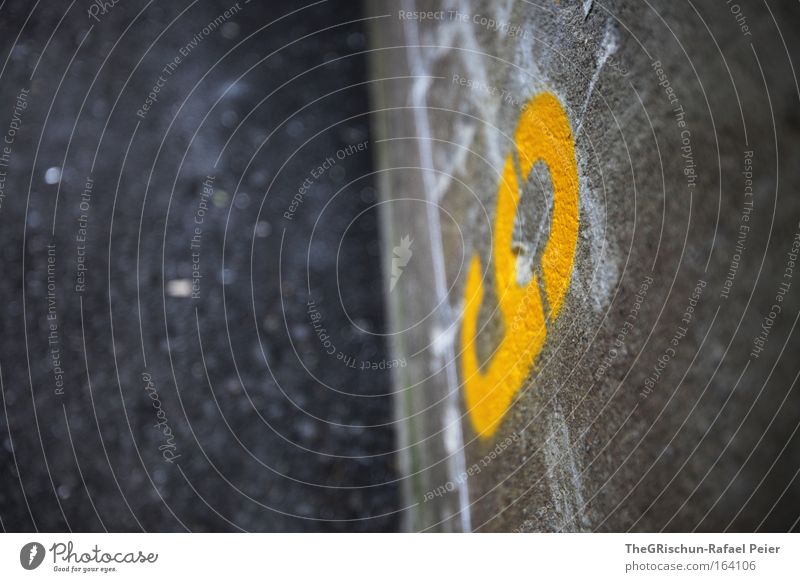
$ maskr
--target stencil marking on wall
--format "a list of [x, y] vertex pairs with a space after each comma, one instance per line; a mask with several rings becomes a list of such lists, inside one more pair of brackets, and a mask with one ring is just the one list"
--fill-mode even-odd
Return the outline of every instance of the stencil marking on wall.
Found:
[[[470, 260], [464, 295], [465, 310], [461, 334], [461, 364], [466, 404], [473, 427], [480, 437], [489, 438], [494, 434], [517, 393], [530, 375], [547, 338], [548, 327], [557, 319], [569, 287], [573, 269], [579, 222], [579, 188], [574, 142], [569, 120], [557, 97], [550, 93], [541, 93], [530, 100], [522, 111], [514, 136], [514, 146], [505, 159], [502, 177], [498, 189], [493, 235], [494, 290], [503, 324], [503, 334], [496, 349], [487, 361], [480, 362], [476, 349], [479, 314], [485, 293], [480, 256], [476, 252]], [[533, 276], [522, 285], [517, 279], [517, 262], [519, 251], [513, 245], [514, 227], [523, 187], [538, 161], [547, 165], [553, 188], [553, 205], [548, 238], [541, 253], [539, 264], [533, 266]]]

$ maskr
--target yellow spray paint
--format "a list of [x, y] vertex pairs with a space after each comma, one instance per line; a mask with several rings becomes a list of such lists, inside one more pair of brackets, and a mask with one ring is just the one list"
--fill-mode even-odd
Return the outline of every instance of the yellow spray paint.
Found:
[[[504, 334], [489, 361], [480, 364], [476, 351], [476, 336], [479, 312], [484, 296], [481, 259], [476, 253], [470, 261], [465, 288], [465, 310], [461, 334], [462, 366], [466, 405], [474, 428], [479, 436], [487, 438], [493, 435], [516, 394], [530, 374], [547, 337], [547, 325], [558, 317], [571, 280], [579, 224], [578, 179], [574, 143], [568, 118], [557, 98], [552, 93], [542, 93], [531, 99], [522, 112], [514, 137], [514, 147], [518, 155], [520, 174], [524, 184], [537, 162], [542, 161], [549, 169], [554, 193], [550, 235], [541, 254], [541, 268], [523, 287], [517, 284], [517, 257], [512, 247], [513, 230], [521, 191], [512, 151], [506, 158], [498, 192], [493, 234], [493, 256], [495, 293], [504, 326]], [[540, 282], [544, 290], [546, 304], [540, 291]]]

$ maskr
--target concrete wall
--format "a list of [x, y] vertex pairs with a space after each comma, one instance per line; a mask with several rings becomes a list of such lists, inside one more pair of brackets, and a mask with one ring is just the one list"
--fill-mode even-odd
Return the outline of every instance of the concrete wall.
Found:
[[793, 242], [800, 229], [796, 192], [799, 176], [790, 146], [798, 137], [798, 85], [791, 62], [798, 54], [798, 41], [789, 37], [798, 9], [743, 1], [738, 3], [558, 2], [407, 2], [369, 2], [372, 13], [372, 71], [384, 215], [384, 239], [397, 282], [389, 294], [392, 349], [409, 364], [396, 370], [396, 408], [410, 530], [501, 531], [790, 529], [797, 516], [797, 398], [793, 388], [799, 365], [788, 356], [797, 346], [795, 327], [800, 283], [792, 278]]

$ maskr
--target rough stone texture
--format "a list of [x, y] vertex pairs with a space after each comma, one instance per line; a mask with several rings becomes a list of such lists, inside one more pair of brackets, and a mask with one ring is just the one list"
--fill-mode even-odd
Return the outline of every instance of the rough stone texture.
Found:
[[[800, 179], [794, 151], [800, 129], [797, 77], [792, 66], [800, 47], [792, 32], [800, 21], [797, 4], [769, 5], [742, 0], [737, 6], [749, 29], [743, 30], [726, 2], [432, 2], [371, 2], [373, 78], [403, 77], [375, 86], [386, 247], [394, 247], [405, 233], [415, 240], [414, 254], [389, 299], [393, 351], [410, 364], [397, 372], [397, 409], [409, 528], [416, 530], [548, 531], [579, 530], [785, 530], [797, 527], [800, 461], [796, 359], [799, 280], [782, 279], [800, 215], [796, 194]], [[481, 441], [473, 431], [463, 402], [459, 335], [468, 258], [478, 251], [485, 266], [489, 256], [499, 174], [524, 103], [543, 91], [555, 93], [568, 113], [575, 141], [580, 187], [580, 232], [569, 294], [531, 374], [493, 438]], [[524, 209], [549, 189], [533, 177], [523, 191], [519, 241], [534, 246], [542, 227]], [[749, 355], [783, 280], [792, 282], [759, 357]], [[488, 360], [503, 331], [503, 323], [487, 315], [478, 351]], [[753, 211], [743, 223], [745, 152], [752, 150]], [[644, 387], [680, 326], [687, 328], [651, 391]], [[653, 280], [622, 345], [614, 343], [647, 277]], [[706, 284], [689, 325], [681, 322], [699, 279]], [[402, 18], [399, 11], [443, 11], [424, 21]], [[727, 297], [722, 293], [735, 255], [742, 254]], [[741, 254], [735, 248], [742, 223], [750, 227]], [[690, 150], [697, 178], [693, 188], [685, 170]], [[509, 26], [495, 29], [480, 23], [482, 15]], [[679, 127], [675, 107], [683, 107], [685, 127]], [[470, 79], [472, 87], [460, 86], [457, 77]], [[676, 96], [670, 104], [665, 78]]]
[[[86, 13], [89, 2], [10, 0], [0, 3], [1, 61], [0, 135], [5, 136], [20, 89], [31, 89], [5, 179], [0, 217], [2, 276], [0, 283], [0, 366], [2, 373], [0, 424], [0, 528], [12, 531], [236, 531], [397, 530], [398, 524], [388, 372], [347, 366], [322, 347], [306, 306], [310, 294], [338, 351], [360, 361], [383, 361], [383, 304], [376, 214], [368, 209], [376, 198], [371, 176], [371, 148], [352, 154], [313, 183], [291, 221], [282, 217], [310, 172], [339, 149], [370, 139], [367, 112], [365, 37], [358, 3], [241, 2], [239, 12], [206, 34], [202, 31], [234, 5], [234, 0], [155, 2], [125, 0], [94, 21]], [[200, 248], [200, 299], [175, 296], [171, 284], [192, 279], [192, 238], [205, 179], [213, 173], [213, 195], [207, 199]], [[48, 244], [55, 244], [55, 298], [64, 393], [56, 395], [48, 341]], [[88, 175], [94, 179], [87, 228], [86, 291], [74, 292], [81, 195]], [[150, 373], [180, 456], [174, 464], [166, 463], [144, 372]], [[166, 66], [191, 45], [143, 119], [136, 114]], [[62, 168], [60, 184], [45, 180], [50, 167]]]

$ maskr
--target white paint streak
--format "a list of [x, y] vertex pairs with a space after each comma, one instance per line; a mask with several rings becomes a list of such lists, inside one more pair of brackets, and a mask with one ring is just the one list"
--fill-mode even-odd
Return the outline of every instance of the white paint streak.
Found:
[[618, 34], [610, 19], [606, 25], [605, 33], [600, 46], [600, 52], [596, 69], [590, 81], [582, 108], [579, 117], [579, 121], [575, 136], [576, 142], [582, 129], [583, 121], [589, 104], [597, 82], [604, 67], [608, 60], [617, 50], [619, 45], [618, 40]]
[[[431, 132], [427, 109], [427, 85], [423, 91], [416, 82], [412, 91], [412, 101], [416, 129], [420, 138], [418, 142], [421, 166], [432, 171], [423, 170], [422, 177], [426, 195], [429, 201], [427, 215], [434, 273], [435, 288], [439, 305], [447, 306], [444, 312], [445, 326], [449, 327], [452, 317], [452, 310], [447, 299], [447, 285], [444, 261], [444, 250], [438, 208], [438, 197], [435, 192], [436, 183], [433, 172], [434, 167], [432, 149]], [[450, 467], [451, 475], [459, 475], [464, 473], [466, 468], [460, 412], [460, 394], [455, 365], [456, 360], [454, 347], [451, 343], [443, 362], [445, 368], [448, 394], [443, 421], [444, 443], [450, 457]], [[428, 75], [418, 44], [420, 44], [415, 23], [406, 20], [404, 29], [408, 42], [406, 48], [408, 60], [412, 75], [419, 77]], [[472, 531], [468, 487], [467, 482], [458, 483], [459, 512], [462, 531]], [[415, 0], [403, 0], [403, 6], [409, 11], [416, 11]]]
[[455, 338], [458, 327], [454, 325], [451, 325], [445, 328], [435, 325], [432, 330], [430, 340], [433, 353], [435, 357], [440, 358], [444, 357], [455, 346]]
[[579, 531], [583, 529], [587, 529], [589, 525], [587, 515], [580, 513], [584, 506], [583, 487], [578, 458], [573, 449], [566, 420], [560, 407], [557, 403], [549, 419], [549, 433], [545, 441], [544, 454], [548, 482], [551, 492], [551, 499], [557, 515], [551, 524], [559, 531]]
[[583, 5], [584, 19], [587, 19], [591, 10], [593, 6], [593, 0], [584, 0]]

